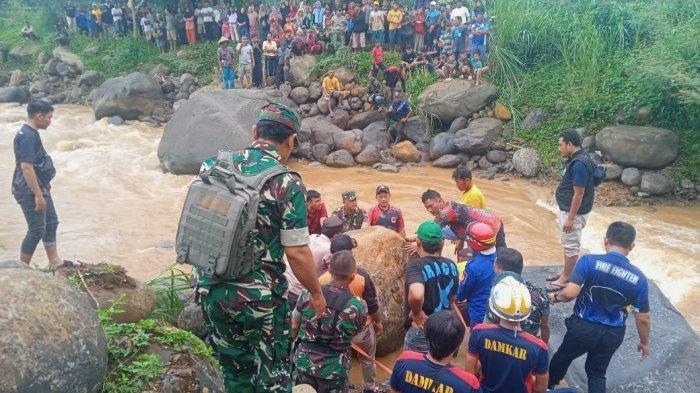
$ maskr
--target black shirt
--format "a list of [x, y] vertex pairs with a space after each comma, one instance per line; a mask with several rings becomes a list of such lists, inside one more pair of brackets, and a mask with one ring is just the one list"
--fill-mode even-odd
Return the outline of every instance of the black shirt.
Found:
[[14, 139], [14, 152], [16, 164], [12, 182], [12, 195], [32, 195], [34, 194], [25, 179], [21, 168], [21, 163], [28, 163], [34, 165], [35, 172], [40, 186], [47, 196], [50, 190], [50, 182], [56, 173], [51, 159], [44, 149], [39, 133], [27, 124], [24, 124], [17, 133]]
[[593, 173], [594, 169], [594, 164], [587, 151], [582, 148], [571, 157], [566, 163], [563, 175], [555, 193], [557, 203], [560, 210], [566, 212], [570, 211], [572, 199], [574, 194], [573, 186], [585, 187], [582, 202], [577, 214], [588, 214], [592, 210], [595, 190]]
[[411, 284], [418, 283], [424, 284], [425, 290], [424, 299], [422, 309], [425, 314], [429, 316], [436, 312], [444, 310], [449, 310], [451, 306], [451, 301], [456, 295], [458, 283], [458, 273], [456, 264], [448, 258], [431, 256], [426, 256], [408, 262], [406, 274], [404, 301], [405, 328], [408, 329], [411, 324], [409, 314], [411, 310], [408, 300], [409, 288]]
[[72, 6], [65, 6], [65, 12], [67, 17], [74, 18], [76, 15], [76, 7], [71, 5]]

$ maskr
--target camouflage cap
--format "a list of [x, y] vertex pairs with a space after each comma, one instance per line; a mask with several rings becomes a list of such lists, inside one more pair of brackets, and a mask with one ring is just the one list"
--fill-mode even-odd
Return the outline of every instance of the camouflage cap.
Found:
[[297, 133], [299, 132], [301, 122], [298, 115], [291, 108], [279, 103], [270, 102], [264, 105], [261, 109], [258, 119], [258, 121], [273, 121], [285, 125], [291, 130]]
[[342, 194], [342, 198], [344, 201], [347, 200], [356, 200], [357, 198], [355, 191], [351, 190], [347, 191]]

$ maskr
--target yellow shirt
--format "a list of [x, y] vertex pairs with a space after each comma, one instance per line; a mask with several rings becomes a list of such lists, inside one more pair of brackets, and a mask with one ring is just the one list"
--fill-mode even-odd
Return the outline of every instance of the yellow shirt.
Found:
[[389, 30], [393, 30], [399, 28], [401, 24], [401, 22], [403, 18], [403, 12], [399, 10], [393, 10], [393, 9], [388, 11], [387, 16], [387, 21], [389, 22], [388, 26]]
[[340, 91], [340, 84], [339, 80], [335, 77], [326, 76], [323, 80], [322, 85], [326, 92], [330, 93], [336, 91]]
[[462, 193], [460, 200], [461, 203], [468, 206], [477, 208], [482, 209], [486, 209], [486, 205], [484, 195], [480, 189], [476, 185], [472, 185], [468, 191]]

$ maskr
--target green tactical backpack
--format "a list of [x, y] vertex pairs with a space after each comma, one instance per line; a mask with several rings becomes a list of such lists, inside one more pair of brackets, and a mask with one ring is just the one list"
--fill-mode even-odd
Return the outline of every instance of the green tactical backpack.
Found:
[[215, 281], [223, 281], [234, 280], [258, 268], [257, 263], [260, 256], [255, 251], [255, 240], [258, 234], [256, 223], [261, 190], [269, 179], [281, 174], [292, 172], [290, 168], [280, 165], [268, 169], [260, 173], [252, 175], [242, 173], [231, 166], [233, 153], [229, 151], [220, 151], [214, 166], [200, 174], [200, 178], [191, 184], [181, 214], [176, 240], [177, 262], [200, 268], [206, 276]]

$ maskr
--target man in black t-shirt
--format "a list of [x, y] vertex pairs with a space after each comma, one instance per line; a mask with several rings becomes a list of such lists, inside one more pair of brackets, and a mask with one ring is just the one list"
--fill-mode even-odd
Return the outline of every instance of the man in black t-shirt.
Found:
[[456, 264], [452, 260], [441, 257], [444, 239], [441, 227], [433, 221], [426, 221], [421, 224], [416, 232], [419, 258], [409, 261], [407, 266], [404, 303], [405, 319], [404, 327], [407, 331], [405, 338], [404, 349], [424, 353], [428, 353], [428, 343], [423, 328], [429, 315], [444, 310], [457, 310], [455, 300], [458, 283], [458, 273]]
[[76, 7], [72, 4], [71, 0], [68, 0], [65, 7], [64, 6], [67, 27], [70, 29], [74, 28], [76, 25]]
[[14, 152], [16, 164], [12, 184], [12, 192], [17, 202], [21, 207], [28, 225], [28, 230], [21, 246], [20, 260], [28, 265], [39, 242], [43, 241], [50, 267], [55, 267], [63, 263], [58, 255], [56, 245], [56, 231], [58, 224], [58, 219], [50, 192], [51, 188], [50, 182], [55, 175], [55, 169], [51, 159], [44, 149], [38, 130], [46, 129], [50, 125], [53, 114], [53, 106], [43, 101], [34, 101], [27, 104], [28, 120], [17, 133], [14, 139]]

